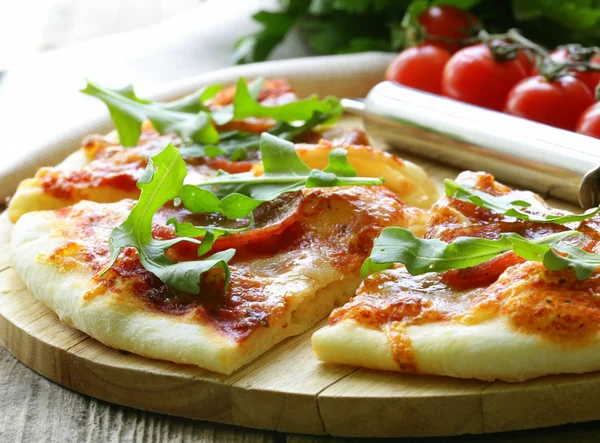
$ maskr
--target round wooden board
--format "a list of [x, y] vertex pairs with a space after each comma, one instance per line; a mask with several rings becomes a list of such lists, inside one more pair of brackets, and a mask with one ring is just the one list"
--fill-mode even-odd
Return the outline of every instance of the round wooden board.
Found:
[[[82, 333], [59, 322], [58, 317], [32, 296], [11, 267], [8, 258], [8, 248], [12, 226], [4, 213], [0, 218], [0, 342], [18, 359], [41, 375], [79, 392], [114, 403], [179, 416], [284, 432], [362, 437], [429, 436], [495, 432], [548, 426], [600, 419], [600, 374], [552, 376], [515, 384], [383, 372], [321, 363], [311, 354], [310, 335], [324, 323], [301, 335], [286, 340], [230, 376], [220, 375], [195, 367], [148, 359], [109, 348]], [[306, 61], [303, 72], [310, 71], [309, 80], [297, 75], [293, 85], [303, 91], [344, 95], [363, 95], [377, 80], [389, 57], [371, 56], [338, 57], [333, 66]], [[299, 70], [297, 61], [294, 66], [265, 64], [262, 70], [251, 67], [248, 75], [292, 75]], [[419, 160], [440, 186], [442, 178], [455, 176], [458, 171]], [[210, 80], [203, 78], [197, 81], [188, 81], [164, 94], [162, 98], [174, 98]], [[358, 120], [347, 119], [346, 124], [357, 126]], [[328, 76], [327, 85], [322, 82], [323, 76]], [[346, 88], [339, 86], [346, 80]]]

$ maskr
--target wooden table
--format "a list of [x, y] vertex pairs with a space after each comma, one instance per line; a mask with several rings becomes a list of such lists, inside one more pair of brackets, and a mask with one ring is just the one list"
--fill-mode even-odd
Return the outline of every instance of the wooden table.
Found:
[[[175, 442], [182, 441], [231, 442], [314, 442], [350, 441], [331, 437], [312, 437], [249, 429], [178, 418], [114, 405], [70, 391], [40, 376], [19, 362], [5, 349], [0, 346], [0, 442], [23, 441], [27, 442], [50, 441], [104, 442], [121, 441]], [[56, 48], [72, 42], [147, 25], [196, 5], [197, 0], [159, 0], [151, 2], [144, 0], [104, 0], [100, 2], [93, 0], [62, 0], [50, 12], [40, 49]], [[547, 429], [478, 436], [396, 440], [404, 442], [521, 442], [534, 443], [543, 442], [600, 441], [600, 421]], [[134, 19], [113, 20], [115, 15]]]

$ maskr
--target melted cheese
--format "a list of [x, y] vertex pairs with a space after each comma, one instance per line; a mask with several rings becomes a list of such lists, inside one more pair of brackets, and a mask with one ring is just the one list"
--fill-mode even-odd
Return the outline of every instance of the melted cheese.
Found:
[[[223, 292], [222, 271], [216, 268], [203, 278], [201, 295], [186, 294], [169, 289], [152, 274], [142, 268], [132, 247], [125, 249], [109, 272], [100, 275], [108, 261], [108, 235], [127, 216], [134, 202], [127, 200], [112, 204], [99, 204], [85, 201], [57, 211], [26, 214], [16, 225], [13, 236], [12, 255], [16, 268], [33, 294], [61, 315], [61, 319], [109, 345], [156, 358], [192, 363], [218, 371], [229, 372], [284, 338], [304, 331], [348, 298], [359, 284], [358, 269], [371, 250], [373, 240], [384, 226], [393, 225], [422, 228], [424, 214], [416, 209], [405, 211], [405, 206], [393, 193], [382, 187], [355, 188], [306, 189], [294, 222], [265, 246], [261, 239], [242, 248], [231, 263], [231, 281], [227, 292]], [[183, 331], [188, 331], [184, 348], [177, 341]], [[139, 334], [141, 330], [150, 335], [126, 336], [122, 334]], [[171, 334], [165, 324], [170, 324], [176, 336]], [[126, 321], [128, 326], [115, 326]], [[163, 328], [154, 330], [158, 323]]]
[[[571, 270], [549, 271], [541, 263], [505, 260], [506, 265], [489, 285], [460, 290], [448, 285], [445, 274], [431, 273], [412, 277], [402, 265], [369, 276], [349, 303], [333, 312], [330, 317], [330, 325], [313, 336], [313, 347], [318, 357], [325, 361], [363, 365], [374, 368], [487, 379], [520, 380], [545, 374], [564, 372], [581, 372], [600, 368], [600, 274], [594, 274], [586, 280], [579, 282]], [[525, 222], [506, 217], [445, 197], [433, 207], [425, 236], [442, 238], [448, 242], [461, 235], [495, 238], [502, 232], [518, 232], [530, 238], [567, 228], [555, 225]], [[505, 195], [509, 202], [517, 199], [531, 201], [533, 210], [540, 214], [557, 213], [533, 193], [512, 191], [486, 174], [462, 173], [457, 180], [495, 195]], [[597, 247], [592, 231], [597, 224], [593, 219], [581, 224], [588, 232], [575, 241], [588, 248]], [[369, 359], [355, 355], [359, 344], [379, 352], [369, 352]], [[476, 271], [466, 270], [465, 276], [475, 277]], [[389, 348], [381, 353], [384, 342]]]

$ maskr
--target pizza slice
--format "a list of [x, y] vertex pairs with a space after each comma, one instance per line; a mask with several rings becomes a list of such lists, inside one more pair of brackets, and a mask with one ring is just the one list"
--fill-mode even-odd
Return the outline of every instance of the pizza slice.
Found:
[[600, 274], [596, 271], [600, 261], [598, 239], [599, 208], [577, 215], [551, 208], [538, 196], [528, 191], [515, 191], [497, 182], [490, 174], [466, 172], [459, 175], [456, 182], [446, 181], [446, 195], [433, 207], [424, 238], [420, 240], [401, 228], [386, 228], [375, 242], [372, 255], [363, 266], [364, 281], [350, 302], [331, 313], [329, 325], [313, 334], [313, 349], [320, 360], [386, 370], [489, 380], [519, 381], [548, 374], [586, 372], [600, 369]]
[[85, 91], [104, 101], [111, 112], [117, 131], [106, 136], [95, 135], [88, 137], [81, 148], [56, 167], [41, 168], [34, 177], [23, 181], [8, 205], [9, 218], [14, 222], [25, 213], [37, 210], [56, 209], [84, 200], [100, 202], [114, 202], [127, 198], [136, 198], [139, 194], [136, 183], [145, 169], [148, 158], [156, 154], [170, 143], [181, 149], [188, 168], [187, 182], [197, 183], [214, 176], [220, 170], [230, 173], [245, 172], [260, 166], [258, 146], [261, 133], [266, 131], [301, 144], [301, 156], [310, 167], [325, 166], [330, 149], [341, 146], [350, 150], [361, 175], [371, 173], [380, 164], [389, 187], [402, 196], [408, 204], [424, 208], [430, 207], [437, 193], [435, 187], [418, 166], [372, 150], [364, 131], [330, 126], [341, 114], [340, 102], [332, 97], [298, 99], [289, 84], [283, 79], [256, 80], [249, 85], [241, 78], [237, 85], [222, 89], [215, 85], [203, 88], [188, 96], [172, 103], [154, 103], [138, 98], [131, 88], [112, 90], [90, 83]]
[[32, 293], [58, 315], [61, 320], [109, 346], [157, 359], [193, 364], [217, 372], [230, 373], [285, 338], [303, 332], [349, 298], [360, 284], [359, 267], [368, 255], [374, 238], [387, 226], [403, 226], [421, 235], [427, 215], [422, 210], [407, 206], [377, 178], [359, 177], [342, 149], [329, 150], [330, 163], [322, 170], [309, 168], [296, 153], [293, 144], [264, 134], [261, 147], [264, 169], [262, 176], [252, 173], [222, 174], [200, 185], [185, 184], [186, 166], [177, 149], [171, 145], [154, 157], [137, 184], [141, 190], [139, 201], [127, 200], [106, 204], [86, 201], [58, 210], [31, 212], [21, 217], [13, 229], [11, 251], [14, 267]]
[[90, 83], [83, 91], [107, 103], [117, 131], [106, 136], [93, 135], [85, 141], [83, 147], [57, 166], [41, 168], [33, 178], [22, 181], [9, 204], [8, 212], [13, 223], [23, 214], [34, 210], [57, 209], [85, 199], [100, 202], [113, 202], [125, 198], [137, 198], [138, 192], [136, 182], [145, 169], [148, 158], [156, 154], [170, 143], [182, 149], [189, 171], [188, 181], [198, 182], [213, 176], [220, 170], [232, 173], [248, 171], [258, 160], [259, 135], [267, 130], [285, 139], [318, 142], [321, 134], [335, 143], [367, 144], [365, 135], [360, 131], [348, 131], [316, 130], [319, 125], [335, 121], [342, 111], [336, 98], [329, 97], [321, 101], [314, 97], [299, 100], [288, 83], [281, 79], [265, 80], [257, 79], [249, 85], [242, 78], [236, 85], [221, 90], [218, 84], [202, 88], [190, 95], [171, 103], [154, 103], [137, 97], [131, 88], [113, 90]]

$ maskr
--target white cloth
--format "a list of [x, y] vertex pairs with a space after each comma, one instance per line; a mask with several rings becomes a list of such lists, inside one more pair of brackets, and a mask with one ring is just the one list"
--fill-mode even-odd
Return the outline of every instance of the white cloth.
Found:
[[[169, 83], [191, 76], [231, 65], [233, 45], [237, 39], [256, 30], [257, 26], [250, 17], [258, 9], [275, 9], [279, 3], [275, 0], [211, 0], [190, 11], [150, 27], [72, 45], [36, 56], [7, 72], [0, 83], [0, 128], [2, 135], [0, 146], [0, 198], [13, 193], [12, 180], [5, 179], [24, 169], [30, 170], [33, 163], [43, 163], [43, 159], [31, 159], [32, 151], [64, 134], [65, 129], [75, 126], [83, 121], [97, 119], [106, 115], [106, 108], [99, 101], [79, 93], [86, 77], [108, 86], [119, 86], [129, 83], [134, 84], [140, 96], [149, 96]], [[273, 54], [272, 59], [298, 57], [308, 55], [306, 47], [295, 36], [290, 36]]]

